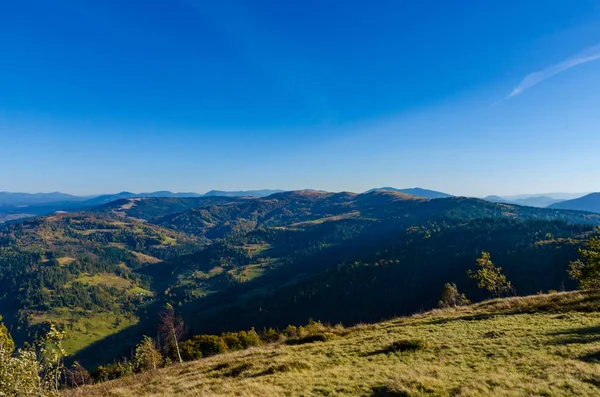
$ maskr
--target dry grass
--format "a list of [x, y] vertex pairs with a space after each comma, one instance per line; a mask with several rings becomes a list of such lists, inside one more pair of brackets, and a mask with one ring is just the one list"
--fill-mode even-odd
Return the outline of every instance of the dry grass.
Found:
[[363, 325], [338, 331], [334, 338], [302, 344], [273, 344], [187, 363], [110, 382], [67, 392], [64, 396], [179, 396], [471, 396], [524, 396], [529, 395], [552, 396], [600, 396], [600, 292], [575, 292], [494, 300], [462, 308], [435, 311], [371, 325]]

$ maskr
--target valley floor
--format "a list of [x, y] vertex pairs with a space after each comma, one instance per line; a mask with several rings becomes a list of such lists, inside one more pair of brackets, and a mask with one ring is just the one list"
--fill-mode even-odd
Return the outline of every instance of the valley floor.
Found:
[[239, 352], [212, 357], [93, 386], [65, 392], [65, 396], [179, 396], [464, 396], [600, 396], [600, 292], [572, 292], [494, 300], [463, 308], [440, 310], [371, 325], [362, 325], [344, 330], [327, 341], [297, 345], [271, 344]]

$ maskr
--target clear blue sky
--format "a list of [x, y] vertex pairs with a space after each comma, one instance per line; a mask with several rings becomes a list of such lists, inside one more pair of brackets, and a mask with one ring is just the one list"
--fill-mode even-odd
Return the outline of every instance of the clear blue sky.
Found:
[[4, 1], [0, 6], [0, 191], [63, 191], [77, 194], [163, 190], [203, 192], [210, 189], [301, 188], [360, 191], [379, 186], [425, 187], [463, 195], [511, 194], [559, 191], [583, 192], [600, 190], [600, 1], [581, 0], [485, 1], [337, 1], [53, 0]]

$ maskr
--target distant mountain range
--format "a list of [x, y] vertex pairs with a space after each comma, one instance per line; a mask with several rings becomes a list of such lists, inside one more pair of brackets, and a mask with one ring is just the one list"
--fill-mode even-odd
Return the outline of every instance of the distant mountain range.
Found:
[[[436, 306], [444, 284], [452, 279], [474, 301], [487, 298], [466, 275], [482, 250], [488, 251], [523, 295], [571, 285], [566, 270], [569, 262], [577, 258], [577, 248], [600, 221], [600, 214], [492, 203], [475, 198], [459, 197], [429, 199], [397, 191], [380, 189], [367, 193], [334, 193], [311, 190], [282, 192], [259, 198], [211, 196], [191, 197], [123, 198], [82, 210], [0, 225], [0, 305], [4, 321], [22, 341], [35, 334], [41, 319], [63, 324], [68, 332], [71, 358], [91, 368], [128, 354], [144, 335], [155, 331], [156, 313], [168, 302], [178, 302], [177, 311], [184, 319], [190, 335], [241, 329], [285, 328], [287, 324], [300, 324], [310, 318], [326, 322], [350, 324], [373, 321]], [[132, 194], [128, 191], [84, 201], [86, 205]], [[432, 194], [421, 189], [410, 193]]]
[[[110, 203], [117, 200], [135, 198], [189, 198], [212, 197], [265, 197], [284, 192], [286, 190], [272, 189], [233, 191], [212, 190], [204, 194], [192, 192], [181, 192], [161, 191], [138, 193], [124, 191], [119, 193], [93, 196], [77, 196], [60, 192], [42, 193], [22, 193], [0, 192], [0, 223], [36, 216], [49, 214], [58, 211], [77, 211]], [[597, 193], [582, 197], [576, 194], [562, 193], [543, 195], [493, 196], [484, 197], [484, 200], [497, 203], [503, 203], [535, 207], [547, 207], [559, 209], [570, 209], [599, 212]], [[365, 194], [376, 191], [389, 191], [429, 199], [451, 198], [455, 196], [443, 192], [416, 187], [410, 188], [382, 187], [368, 190]], [[565, 199], [578, 197], [572, 200]]]
[[23, 206], [44, 204], [52, 202], [60, 202], [83, 201], [88, 199], [91, 197], [82, 197], [58, 192], [46, 193], [38, 193], [34, 194], [28, 193], [22, 193], [0, 192], [0, 208], [6, 206]]
[[544, 196], [532, 196], [524, 198], [510, 199], [494, 195], [483, 198], [484, 200], [497, 203], [503, 203], [519, 205], [526, 206], [537, 207], [541, 208], [564, 201], [563, 199], [557, 199], [552, 197]]
[[547, 208], [558, 209], [564, 209], [584, 211], [600, 213], [600, 193], [592, 193], [585, 196], [576, 199], [563, 201], [551, 205]]

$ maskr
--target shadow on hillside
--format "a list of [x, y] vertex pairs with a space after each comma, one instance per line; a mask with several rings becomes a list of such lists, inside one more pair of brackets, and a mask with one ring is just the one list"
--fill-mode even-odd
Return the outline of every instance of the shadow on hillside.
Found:
[[491, 314], [485, 313], [475, 314], [456, 317], [445, 318], [441, 318], [433, 320], [423, 322], [424, 325], [441, 325], [457, 321], [478, 321], [485, 320], [496, 317], [504, 313], [495, 313]]
[[394, 390], [388, 386], [380, 386], [372, 389], [372, 393], [369, 394], [364, 397], [409, 397], [409, 394], [403, 391]]
[[549, 334], [557, 337], [549, 343], [555, 345], [578, 344], [583, 344], [592, 343], [600, 341], [600, 326], [596, 326], [592, 327], [584, 327], [568, 329], [563, 330], [551, 333]]
[[596, 351], [585, 354], [578, 357], [581, 361], [592, 363], [600, 363], [600, 350]]
[[396, 341], [385, 347], [377, 350], [365, 353], [361, 356], [366, 357], [382, 354], [398, 353], [402, 353], [411, 352], [423, 349], [426, 347], [426, 343], [419, 339], [405, 339]]

